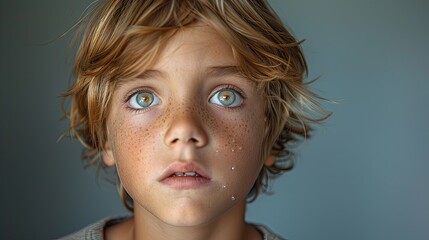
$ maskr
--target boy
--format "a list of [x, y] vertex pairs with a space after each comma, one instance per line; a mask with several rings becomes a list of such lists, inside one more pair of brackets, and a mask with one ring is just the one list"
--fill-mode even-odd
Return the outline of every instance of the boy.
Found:
[[126, 207], [134, 213], [131, 218], [103, 220], [66, 238], [73, 239], [281, 239], [264, 226], [248, 224], [244, 220], [246, 199], [254, 200], [270, 175], [275, 175], [291, 169], [293, 165], [289, 144], [309, 135], [311, 130], [308, 123], [322, 121], [311, 117], [309, 109], [321, 109], [313, 99], [318, 97], [308, 90], [303, 82], [306, 71], [306, 64], [298, 42], [291, 36], [265, 1], [182, 0], [178, 1], [109, 0], [97, 7], [88, 21], [75, 62], [76, 83], [66, 94], [72, 101], [70, 116], [71, 131], [87, 149], [84, 158], [107, 167], [116, 167], [122, 199]]

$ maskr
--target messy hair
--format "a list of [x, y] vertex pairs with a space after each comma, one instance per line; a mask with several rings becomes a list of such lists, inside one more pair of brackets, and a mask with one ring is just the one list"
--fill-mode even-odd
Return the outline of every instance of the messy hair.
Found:
[[[300, 45], [302, 41], [297, 41], [285, 27], [279, 18], [265, 0], [155, 0], [107, 0], [95, 2], [90, 13], [82, 18], [76, 35], [80, 40], [74, 67], [75, 83], [64, 95], [64, 99], [71, 99], [71, 105], [66, 114], [70, 121], [70, 132], [72, 137], [78, 139], [84, 146], [83, 158], [88, 164], [103, 166], [100, 157], [107, 139], [106, 132], [106, 122], [109, 111], [110, 101], [119, 79], [136, 77], [144, 70], [153, 65], [167, 41], [179, 30], [198, 21], [208, 25], [216, 30], [231, 47], [241, 73], [256, 83], [258, 89], [265, 98], [265, 109], [266, 129], [264, 139], [263, 156], [270, 154], [277, 155], [276, 163], [269, 167], [264, 166], [248, 197], [250, 201], [254, 200], [260, 191], [267, 190], [268, 179], [293, 168], [294, 164], [293, 146], [301, 140], [309, 137], [313, 130], [310, 125], [325, 120], [329, 114], [321, 108], [316, 100], [321, 98], [308, 89], [308, 83], [303, 81], [307, 75], [307, 65]], [[121, 195], [126, 207], [132, 211], [133, 201], [121, 186]]]

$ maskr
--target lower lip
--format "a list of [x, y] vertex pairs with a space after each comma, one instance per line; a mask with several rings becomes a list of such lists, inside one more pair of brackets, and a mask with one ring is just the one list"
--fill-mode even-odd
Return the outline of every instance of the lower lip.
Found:
[[200, 188], [208, 184], [210, 181], [209, 179], [202, 177], [193, 177], [183, 176], [181, 177], [173, 176], [171, 177], [165, 178], [165, 179], [161, 181], [161, 183], [175, 189], [195, 189]]

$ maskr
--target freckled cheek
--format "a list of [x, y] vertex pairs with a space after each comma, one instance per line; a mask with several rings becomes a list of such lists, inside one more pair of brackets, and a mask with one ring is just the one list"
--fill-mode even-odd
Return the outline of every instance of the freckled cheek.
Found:
[[112, 135], [112, 149], [117, 167], [118, 173], [124, 185], [126, 186], [133, 182], [135, 182], [137, 177], [139, 182], [144, 180], [143, 176], [149, 176], [150, 170], [147, 166], [151, 166], [151, 161], [153, 161], [153, 151], [154, 141], [153, 136], [158, 136], [153, 133], [154, 129], [148, 127], [149, 125], [142, 119], [135, 118], [137, 119], [119, 119], [111, 124], [113, 130]]
[[213, 130], [216, 143], [216, 155], [222, 160], [219, 164], [222, 171], [223, 179], [226, 185], [234, 185], [237, 181], [248, 186], [250, 188], [259, 173], [262, 163], [260, 156], [261, 156], [263, 129], [263, 122], [262, 118], [255, 118], [255, 113], [246, 113], [248, 114], [239, 115], [231, 118], [218, 120]]
[[256, 151], [260, 150], [262, 141], [264, 125], [262, 119], [256, 118], [254, 112], [249, 113], [226, 118], [224, 117], [207, 122], [214, 122], [213, 126], [211, 126], [212, 134], [215, 138], [215, 142], [220, 153], [232, 153], [232, 156], [243, 156], [243, 158], [248, 157], [246, 153], [252, 154]]

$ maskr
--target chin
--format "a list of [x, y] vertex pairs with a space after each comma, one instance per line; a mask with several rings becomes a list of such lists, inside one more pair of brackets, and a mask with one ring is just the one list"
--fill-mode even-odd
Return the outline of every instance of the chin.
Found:
[[210, 222], [210, 221], [206, 212], [202, 211], [202, 212], [196, 214], [190, 213], [192, 214], [189, 213], [185, 215], [175, 214], [171, 214], [163, 219], [164, 222], [169, 225], [177, 227], [192, 227], [204, 225]]
[[166, 223], [172, 226], [183, 227], [188, 227], [205, 225], [213, 220], [214, 216], [211, 216], [215, 213], [207, 210], [212, 210], [209, 205], [189, 204], [183, 204], [183, 202], [180, 204], [174, 204], [174, 207], [167, 208], [163, 215], [162, 220]]

